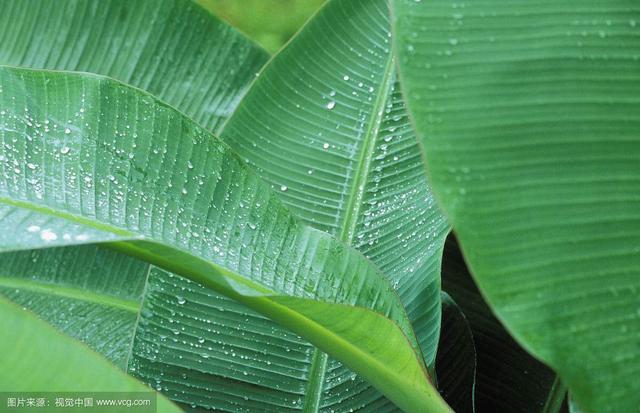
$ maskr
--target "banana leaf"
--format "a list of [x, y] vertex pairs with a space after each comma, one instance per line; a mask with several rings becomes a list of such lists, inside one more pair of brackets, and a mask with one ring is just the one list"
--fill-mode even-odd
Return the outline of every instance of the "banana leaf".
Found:
[[470, 269], [497, 316], [522, 346], [555, 370], [583, 412], [618, 412], [635, 410], [640, 403], [640, 382], [636, 379], [640, 363], [640, 301], [638, 294], [640, 287], [640, 199], [638, 195], [640, 128], [640, 3], [632, 1], [504, 1], [484, 0], [471, 2], [394, 0], [395, 30], [401, 78], [424, 152], [432, 186], [458, 237]]
[[[397, 290], [416, 332], [427, 365], [433, 370], [438, 342], [440, 318], [440, 264], [443, 245], [449, 226], [437, 206], [426, 181], [417, 143], [408, 118], [397, 79], [396, 68], [391, 46], [389, 12], [386, 0], [330, 0], [263, 69], [223, 129], [221, 137], [269, 183], [288, 207], [307, 224], [331, 234], [358, 249], [383, 271]], [[312, 411], [320, 409], [388, 411], [394, 409], [357, 376], [345, 384], [334, 377], [351, 377], [350, 373], [333, 360], [319, 354], [314, 360], [313, 371], [318, 371], [317, 379], [309, 382], [305, 404]]]
[[[326, 234], [299, 223], [268, 188], [224, 144], [172, 108], [144, 92], [101, 76], [3, 67], [0, 71], [0, 128], [2, 140], [0, 186], [0, 222], [15, 233], [0, 238], [0, 251], [11, 251], [101, 242], [107, 247], [181, 275], [232, 298], [294, 331], [358, 372], [405, 411], [449, 410], [430, 383], [409, 320], [386, 278], [361, 255]], [[178, 336], [182, 329], [167, 329]]]

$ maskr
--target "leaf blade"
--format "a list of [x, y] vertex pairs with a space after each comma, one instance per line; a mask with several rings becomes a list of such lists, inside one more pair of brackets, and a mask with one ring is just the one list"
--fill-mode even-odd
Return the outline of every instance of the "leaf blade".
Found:
[[[639, 263], [632, 247], [639, 238], [635, 181], [640, 172], [634, 155], [638, 153], [637, 124], [639, 81], [638, 77], [637, 4], [628, 1], [598, 2], [512, 2], [498, 11], [496, 1], [482, 1], [465, 10], [452, 10], [452, 2], [442, 1], [419, 4], [395, 0], [398, 46], [408, 100], [426, 151], [427, 162], [436, 191], [455, 229], [477, 281], [499, 317], [523, 346], [557, 370], [575, 398], [588, 411], [614, 411], [632, 409], [637, 402], [638, 389], [631, 378], [639, 363], [636, 349], [638, 325], [636, 288]], [[616, 351], [604, 345], [603, 335], [615, 342]], [[429, 98], [434, 110], [424, 103]]]

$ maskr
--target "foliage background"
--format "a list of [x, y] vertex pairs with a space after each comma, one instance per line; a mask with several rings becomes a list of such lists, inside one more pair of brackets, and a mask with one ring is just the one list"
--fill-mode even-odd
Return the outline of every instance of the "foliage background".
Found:
[[254, 40], [271, 53], [277, 51], [304, 23], [326, 0], [194, 0], [198, 3], [219, 17], [227, 21]]

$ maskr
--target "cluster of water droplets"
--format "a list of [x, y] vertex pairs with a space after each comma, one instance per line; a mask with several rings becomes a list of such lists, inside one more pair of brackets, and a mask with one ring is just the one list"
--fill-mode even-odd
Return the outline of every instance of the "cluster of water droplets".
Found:
[[[153, 270], [150, 276], [133, 351], [133, 358], [128, 371], [144, 380], [149, 380], [153, 388], [166, 393], [185, 391], [183, 384], [188, 383], [191, 377], [218, 376], [252, 384], [277, 389], [301, 379], [293, 377], [282, 381], [273, 381], [268, 373], [276, 365], [286, 369], [304, 368], [311, 358], [314, 349], [295, 335], [281, 328], [259, 315], [250, 311], [240, 304], [213, 292], [187, 279], [159, 270]], [[302, 399], [284, 392], [280, 396], [293, 405], [301, 403]], [[164, 381], [165, 372], [170, 373], [181, 370], [180, 380], [169, 376]], [[151, 367], [161, 374], [149, 374], [145, 371]]]

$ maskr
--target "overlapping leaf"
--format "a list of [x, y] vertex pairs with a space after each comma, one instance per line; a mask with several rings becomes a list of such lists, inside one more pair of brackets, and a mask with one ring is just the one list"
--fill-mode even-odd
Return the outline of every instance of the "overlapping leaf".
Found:
[[436, 370], [438, 374], [438, 388], [443, 397], [456, 413], [474, 413], [475, 407], [476, 368], [476, 353], [472, 331], [468, 322], [460, 307], [449, 295], [443, 292], [442, 301], [442, 333], [440, 337], [436, 362]]
[[[0, 261], [0, 293], [22, 306], [28, 308], [65, 333], [84, 342], [124, 370], [129, 362], [136, 324], [145, 286], [145, 280], [149, 271], [148, 264], [111, 251], [92, 246], [81, 246], [73, 248], [51, 248], [2, 254]], [[1, 245], [5, 245], [9, 240], [3, 240]]]
[[267, 54], [229, 26], [221, 22], [189, 0], [103, 0], [99, 1], [83, 0], [0, 0], [0, 64], [45, 69], [84, 71], [109, 76], [147, 91], [169, 103], [212, 132], [216, 132], [233, 111], [252, 78], [268, 58]]
[[468, 321], [472, 331], [477, 358], [477, 369], [474, 400], [477, 411], [496, 411], [514, 413], [540, 413], [549, 397], [555, 376], [554, 372], [536, 359], [518, 345], [495, 317], [478, 290], [466, 266], [455, 237], [451, 233], [447, 240], [443, 257], [442, 278], [442, 288], [456, 300]]
[[[66, 394], [60, 392], [73, 392], [78, 395], [84, 392], [114, 392], [127, 394], [130, 398], [141, 394], [155, 403], [155, 408], [160, 412], [178, 412], [182, 411], [162, 396], [148, 396], [148, 387], [128, 376], [103, 358], [79, 343], [65, 336], [33, 315], [0, 296], [0, 327], [5, 335], [0, 342], [0, 363], [6, 371], [10, 371], [12, 375], [0, 374], [0, 388], [5, 392], [10, 392], [5, 404], [9, 402], [9, 397], [17, 398], [21, 396], [32, 397], [46, 389], [49, 406], [53, 409], [53, 402], [50, 398], [50, 394]], [[46, 409], [46, 405], [32, 408]], [[16, 410], [21, 407], [16, 404]]]
[[[446, 408], [430, 386], [422, 364], [416, 353], [417, 344], [406, 315], [387, 281], [358, 254], [323, 233], [301, 225], [227, 147], [185, 117], [145, 93], [101, 77], [5, 68], [0, 72], [0, 122], [3, 140], [0, 189], [2, 224], [16, 229], [13, 240], [3, 239], [2, 250], [8, 250], [109, 241], [112, 248], [180, 274], [231, 297], [264, 314], [323, 348], [363, 375], [403, 409]], [[381, 331], [381, 338], [371, 338], [370, 331]]]
[[435, 190], [452, 223], [472, 271], [492, 307], [520, 343], [557, 371], [584, 412], [617, 412], [638, 409], [640, 389], [636, 376], [640, 367], [640, 301], [638, 297], [640, 264], [640, 201], [638, 194], [640, 139], [640, 5], [633, 1], [476, 1], [472, 2], [395, 0], [397, 44], [403, 84], [425, 151], [427, 167]]
[[[388, 6], [385, 0], [334, 0], [329, 2], [304, 28], [264, 69], [223, 129], [221, 137], [277, 191], [285, 203], [308, 224], [332, 234], [359, 249], [377, 265], [393, 283], [417, 332], [426, 362], [432, 367], [434, 363], [440, 322], [439, 276], [442, 247], [448, 228], [434, 201], [426, 182], [417, 144], [407, 116], [396, 76], [395, 62], [392, 54]], [[365, 407], [376, 411], [393, 408], [376, 394], [366, 391], [368, 384], [357, 378], [348, 383], [350, 391], [346, 393], [342, 379], [336, 382], [335, 377], [350, 377], [350, 373], [334, 362], [320, 355], [314, 359], [313, 368], [318, 370], [318, 379], [309, 383], [307, 403], [310, 409], [333, 409], [339, 411]]]

